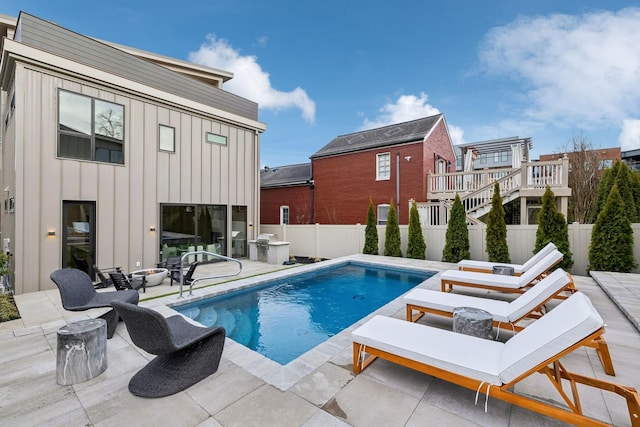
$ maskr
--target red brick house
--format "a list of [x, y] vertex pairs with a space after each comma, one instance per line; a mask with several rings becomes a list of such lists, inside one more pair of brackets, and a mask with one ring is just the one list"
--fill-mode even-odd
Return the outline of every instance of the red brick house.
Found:
[[442, 173], [455, 172], [456, 158], [444, 116], [439, 114], [428, 117], [375, 129], [339, 136], [311, 156], [312, 175], [315, 186], [313, 190], [312, 203], [314, 210], [314, 222], [325, 224], [346, 224], [365, 223], [370, 197], [376, 207], [378, 223], [385, 224], [389, 205], [392, 200], [398, 211], [399, 224], [408, 224], [409, 200], [424, 201], [427, 197], [426, 177], [429, 172]]
[[306, 224], [313, 223], [313, 201], [314, 183], [312, 179], [310, 163], [271, 168], [265, 167], [260, 172], [260, 220], [261, 224]]

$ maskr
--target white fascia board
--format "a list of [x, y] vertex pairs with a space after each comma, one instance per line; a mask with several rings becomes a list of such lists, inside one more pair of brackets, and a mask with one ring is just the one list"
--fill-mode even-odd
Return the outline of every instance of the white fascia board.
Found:
[[262, 132], [266, 131], [266, 124], [231, 113], [173, 94], [88, 66], [11, 40], [5, 39], [2, 69], [7, 58], [7, 53], [19, 57], [26, 62], [32, 61], [38, 65], [64, 71], [71, 75], [77, 75], [112, 85], [145, 97], [155, 98], [181, 107], [199, 111], [205, 114], [219, 117], [230, 122]]

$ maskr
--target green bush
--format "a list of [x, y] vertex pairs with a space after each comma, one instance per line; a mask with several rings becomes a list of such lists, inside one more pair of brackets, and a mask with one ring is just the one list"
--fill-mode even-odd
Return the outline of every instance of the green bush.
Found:
[[0, 322], [8, 321], [20, 318], [19, 313], [12, 297], [10, 294], [2, 294], [0, 297]]
[[365, 231], [365, 242], [363, 250], [363, 254], [379, 255], [378, 242], [377, 223], [372, 199], [370, 198]]
[[569, 271], [573, 265], [572, 253], [570, 247], [568, 233], [568, 226], [565, 218], [563, 214], [557, 210], [555, 196], [548, 185], [542, 198], [542, 206], [538, 216], [538, 222], [534, 252], [535, 254], [550, 242], [554, 243], [559, 251], [563, 253], [564, 257], [559, 266], [567, 271]]
[[458, 194], [456, 194], [447, 226], [445, 248], [444, 246], [442, 261], [456, 263], [462, 260], [470, 258], [470, 248], [468, 231], [466, 219], [466, 213]]
[[605, 169], [598, 185], [598, 189], [596, 199], [596, 203], [592, 220], [592, 223], [595, 223], [607, 200], [610, 191], [621, 166], [620, 162], [616, 161], [612, 168]]
[[396, 211], [392, 200], [391, 201], [388, 214], [385, 232], [385, 240], [384, 255], [387, 256], [402, 257], [400, 231]]
[[588, 270], [620, 272], [629, 272], [637, 266], [633, 253], [634, 239], [630, 220], [627, 215], [625, 204], [615, 183], [610, 191], [609, 196], [593, 227], [589, 252], [589, 263]]
[[408, 231], [408, 235], [407, 258], [418, 259], [425, 259], [426, 245], [420, 222], [418, 210], [415, 202], [413, 202], [411, 207]]
[[507, 232], [505, 218], [504, 207], [503, 207], [499, 184], [496, 182], [494, 188], [494, 193], [492, 199], [492, 206], [487, 218], [486, 244], [488, 255], [489, 262], [504, 263], [510, 263], [509, 250], [506, 239]]

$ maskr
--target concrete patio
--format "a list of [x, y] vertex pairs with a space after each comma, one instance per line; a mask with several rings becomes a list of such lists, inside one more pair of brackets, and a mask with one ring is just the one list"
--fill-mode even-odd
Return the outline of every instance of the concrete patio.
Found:
[[[22, 319], [0, 324], [0, 425], [171, 426], [416, 426], [421, 425], [492, 426], [563, 425], [556, 420], [489, 398], [488, 411], [484, 412], [484, 395], [476, 407], [474, 392], [379, 359], [359, 376], [353, 376], [350, 332], [364, 319], [287, 365], [281, 366], [228, 339], [218, 372], [183, 392], [161, 399], [143, 399], [128, 393], [127, 384], [132, 375], [153, 357], [131, 344], [124, 324], [119, 324], [116, 335], [108, 341], [108, 369], [90, 381], [70, 386], [56, 385], [56, 330], [67, 322], [101, 314], [100, 310], [71, 313], [62, 309], [57, 289], [15, 296]], [[594, 349], [581, 349], [564, 358], [566, 368], [584, 374], [638, 388], [640, 384], [640, 334], [636, 327], [640, 318], [640, 275], [612, 273], [594, 273], [595, 278], [574, 276], [576, 286], [590, 297], [606, 323], [606, 335], [616, 372], [615, 378], [605, 375]], [[617, 426], [628, 426], [630, 422], [624, 401], [616, 395], [582, 389], [582, 406], [588, 415]], [[263, 278], [287, 274], [290, 268], [304, 270], [305, 266], [283, 267], [243, 260], [244, 269], [240, 278], [213, 286], [196, 286], [195, 299], [214, 292], [226, 292], [236, 288], [250, 286]], [[141, 293], [141, 305], [150, 306], [169, 314], [168, 304], [180, 303], [175, 294], [178, 289], [166, 280], [163, 284]], [[543, 376], [537, 375], [517, 385], [518, 391], [556, 402], [560, 397]], [[441, 271], [453, 265], [437, 262], [359, 255], [352, 258]], [[404, 306], [400, 297], [375, 312], [404, 319]], [[451, 320], [428, 316], [422, 323], [451, 329]], [[204, 265], [197, 268], [195, 277], [205, 276], [222, 266]], [[436, 275], [419, 286], [439, 290], [440, 278]]]

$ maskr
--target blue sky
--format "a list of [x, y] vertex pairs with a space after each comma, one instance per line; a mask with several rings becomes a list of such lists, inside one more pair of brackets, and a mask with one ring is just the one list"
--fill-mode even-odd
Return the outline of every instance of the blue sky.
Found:
[[307, 162], [313, 153], [339, 135], [441, 113], [445, 115], [454, 143], [471, 142], [512, 136], [533, 137], [533, 159], [544, 153], [561, 152], [577, 137], [585, 137], [597, 148], [621, 146], [623, 150], [640, 149], [640, 7], [634, 1], [546, 0], [450, 0], [437, 2], [395, 1], [232, 1], [100, 1], [3, 0], [0, 13], [17, 17], [20, 9], [86, 35], [233, 72], [235, 77], [223, 88], [260, 103], [259, 119], [268, 126], [261, 139], [261, 165], [275, 166]]

